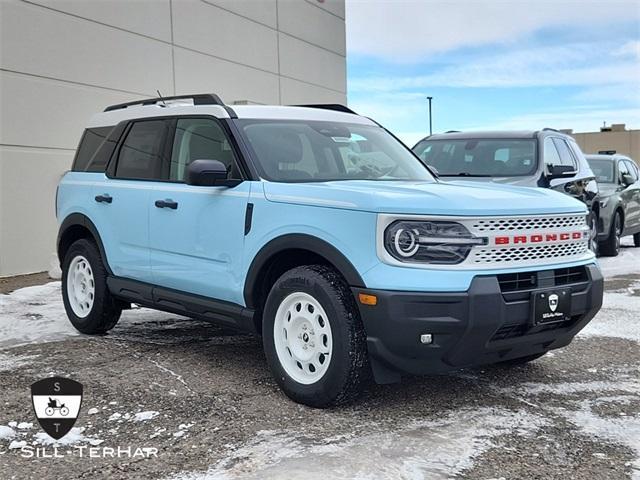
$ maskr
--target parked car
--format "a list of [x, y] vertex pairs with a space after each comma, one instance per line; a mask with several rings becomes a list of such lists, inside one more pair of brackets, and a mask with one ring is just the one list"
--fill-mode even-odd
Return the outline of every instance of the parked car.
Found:
[[572, 137], [553, 129], [546, 128], [540, 131], [449, 132], [429, 136], [417, 143], [413, 148], [414, 153], [427, 165], [437, 171], [441, 179], [447, 181], [468, 180], [534, 187], [550, 188], [570, 195], [585, 203], [590, 213], [590, 247], [594, 252], [598, 253], [597, 231], [599, 212], [599, 204], [596, 199], [598, 192], [598, 187], [594, 175], [578, 145]]
[[621, 236], [633, 235], [635, 247], [640, 247], [640, 174], [637, 164], [631, 159], [622, 155], [600, 155], [587, 155], [586, 157], [596, 177], [599, 186], [600, 220], [598, 237], [601, 252], [606, 255], [616, 256], [619, 252]]
[[291, 399], [317, 408], [348, 402], [359, 394], [371, 372], [378, 383], [398, 382], [403, 374], [437, 373], [480, 364], [528, 362], [569, 343], [602, 306], [603, 279], [588, 244], [587, 208], [573, 198], [550, 190], [472, 183], [456, 185], [439, 182], [408, 148], [375, 122], [341, 107], [227, 106], [214, 94], [146, 100], [111, 106], [91, 119], [80, 143], [73, 166], [60, 182], [55, 206], [60, 225], [57, 246], [62, 269], [62, 296], [69, 320], [81, 333], [96, 334], [108, 332], [132, 303], [261, 334], [266, 357], [275, 380]]

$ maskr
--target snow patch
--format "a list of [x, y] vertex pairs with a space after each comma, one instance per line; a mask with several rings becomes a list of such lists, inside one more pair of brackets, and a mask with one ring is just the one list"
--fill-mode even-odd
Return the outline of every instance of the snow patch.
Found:
[[598, 259], [601, 271], [606, 279], [616, 276], [639, 273], [640, 259], [640, 248], [633, 248], [633, 237], [629, 236], [622, 239], [620, 252], [617, 257], [602, 257]]
[[133, 420], [137, 422], [149, 420], [154, 418], [158, 416], [160, 412], [156, 411], [143, 411], [145, 412], [140, 412], [135, 414]]
[[[37, 355], [11, 355], [4, 353], [0, 353], [0, 371], [10, 371], [15, 370], [29, 364], [33, 360], [39, 356]], [[0, 344], [2, 341], [2, 335], [0, 330]]]
[[[183, 473], [170, 478], [176, 480], [225, 480], [235, 478], [267, 480], [285, 478], [326, 479], [329, 471], [332, 479], [404, 478], [409, 479], [447, 479], [472, 466], [475, 458], [494, 446], [494, 438], [503, 434], [531, 435], [546, 423], [546, 419], [523, 411], [514, 412], [503, 409], [486, 408], [477, 410], [463, 410], [438, 421], [417, 421], [394, 431], [375, 425], [369, 426], [373, 433], [352, 438], [330, 438], [320, 439], [303, 436], [298, 433], [281, 430], [275, 431], [260, 431], [250, 442], [232, 451], [230, 455], [218, 462], [205, 473]], [[382, 460], [372, 462], [372, 452]]]
[[5, 439], [9, 439], [14, 437], [16, 433], [15, 432], [12, 427], [6, 426], [0, 426], [0, 439], [4, 440]]
[[93, 415], [98, 413], [99, 411], [99, 409], [94, 407], [95, 408], [90, 408], [87, 412], [88, 415]]
[[99, 444], [103, 441], [93, 438], [86, 437], [83, 433], [85, 429], [84, 427], [74, 427], [65, 436], [58, 440], [54, 439], [44, 432], [39, 432], [34, 435], [34, 443], [44, 445], [53, 445], [62, 446], [73, 445], [82, 443]]
[[[638, 312], [640, 312], [640, 296], [633, 296], [622, 293], [608, 292], [604, 296], [603, 308], [596, 316], [579, 334], [579, 336], [604, 336], [622, 338], [640, 342], [640, 321], [638, 321]], [[640, 264], [635, 266], [636, 271], [640, 270]]]
[[21, 441], [13, 441], [10, 443], [8, 448], [11, 449], [17, 449], [25, 447], [27, 444], [27, 442], [23, 440]]

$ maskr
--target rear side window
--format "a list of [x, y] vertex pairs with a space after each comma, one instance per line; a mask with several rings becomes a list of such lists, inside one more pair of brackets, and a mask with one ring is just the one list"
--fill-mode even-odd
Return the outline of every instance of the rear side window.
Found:
[[168, 129], [168, 124], [165, 120], [137, 121], [130, 128], [120, 149], [116, 168], [115, 177], [129, 179], [161, 179], [162, 165], [162, 152]]
[[638, 174], [638, 170], [636, 166], [632, 161], [628, 160], [626, 161], [629, 172], [629, 173], [634, 180], [634, 181], [638, 181], [639, 177]]
[[76, 153], [72, 169], [74, 171], [100, 172], [104, 172], [113, 149], [106, 148], [105, 142], [114, 128], [112, 125], [107, 127], [102, 127], [86, 129], [83, 135]]

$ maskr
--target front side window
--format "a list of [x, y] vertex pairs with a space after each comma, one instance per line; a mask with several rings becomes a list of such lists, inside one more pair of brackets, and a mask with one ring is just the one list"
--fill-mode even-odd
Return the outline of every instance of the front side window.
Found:
[[534, 139], [473, 139], [429, 140], [421, 141], [413, 148], [414, 152], [424, 163], [435, 168], [443, 176], [481, 176], [492, 177], [529, 175], [535, 171], [536, 167], [535, 153], [536, 148]]
[[545, 165], [552, 166], [563, 166], [560, 155], [552, 138], [548, 137], [544, 141], [544, 161]]
[[630, 175], [630, 173], [627, 166], [625, 161], [620, 161], [618, 162], [619, 168], [619, 181], [622, 182], [623, 180], [624, 175]]
[[606, 160], [596, 159], [589, 159], [588, 162], [595, 176], [598, 183], [615, 183], [614, 174], [614, 162]]
[[162, 150], [169, 126], [165, 120], [138, 121], [132, 125], [120, 149], [115, 175], [117, 178], [130, 179], [160, 179], [162, 170]]
[[351, 180], [403, 180], [432, 181], [433, 178], [426, 168], [401, 143], [380, 127], [367, 125], [317, 121], [279, 120], [235, 120], [254, 155], [260, 175], [267, 180], [281, 182], [297, 182]]
[[200, 159], [209, 160], [219, 160], [236, 179], [238, 174], [236, 167], [235, 156], [225, 133], [221, 126], [215, 120], [203, 118], [186, 118], [177, 120], [169, 172], [169, 180], [184, 182], [186, 168], [192, 161]]

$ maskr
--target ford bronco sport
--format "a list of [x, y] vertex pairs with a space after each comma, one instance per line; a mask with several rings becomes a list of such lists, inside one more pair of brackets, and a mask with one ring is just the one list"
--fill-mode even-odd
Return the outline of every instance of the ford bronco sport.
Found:
[[528, 362], [568, 343], [592, 319], [602, 304], [603, 280], [588, 244], [587, 209], [583, 203], [551, 190], [471, 183], [454, 185], [439, 181], [403, 144], [375, 122], [334, 104], [305, 107], [265, 106], [227, 106], [214, 94], [144, 100], [109, 107], [89, 120], [71, 169], [60, 181], [55, 205], [60, 226], [57, 248], [63, 272], [62, 291], [67, 316], [80, 333], [102, 334], [115, 326], [123, 310], [136, 304], [261, 334], [267, 361], [277, 383], [292, 400], [322, 408], [355, 399], [371, 373], [378, 383], [398, 382], [403, 374], [433, 374], [481, 364]]

